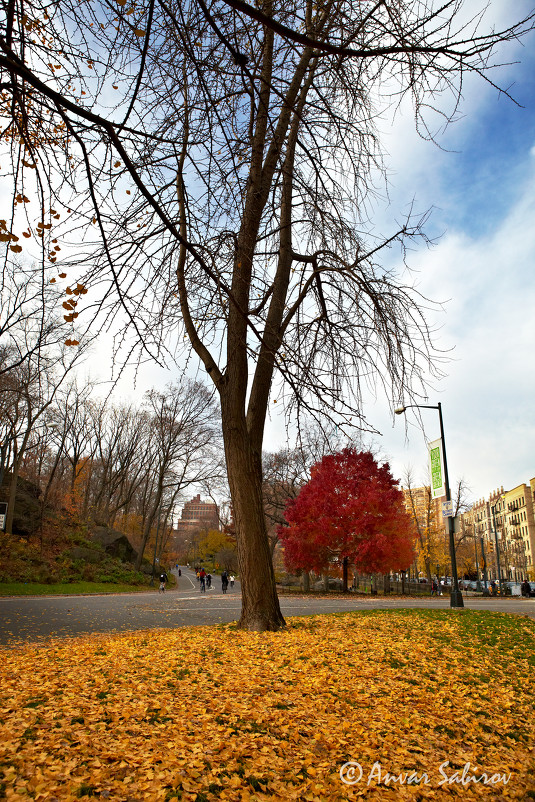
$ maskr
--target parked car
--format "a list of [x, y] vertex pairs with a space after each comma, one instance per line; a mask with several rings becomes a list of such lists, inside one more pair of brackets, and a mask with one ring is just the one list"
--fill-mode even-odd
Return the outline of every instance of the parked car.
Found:
[[[477, 580], [459, 580], [459, 589], [464, 590], [477, 591]], [[480, 585], [481, 589], [483, 587], [482, 582]]]
[[517, 582], [509, 581], [503, 582], [505, 593], [505, 595], [517, 596], [521, 596], [521, 583]]
[[[330, 577], [328, 581], [329, 590], [341, 590], [343, 587], [343, 582], [341, 579], [335, 578]], [[323, 591], [325, 588], [325, 583], [323, 579], [316, 582], [313, 586], [315, 590]]]

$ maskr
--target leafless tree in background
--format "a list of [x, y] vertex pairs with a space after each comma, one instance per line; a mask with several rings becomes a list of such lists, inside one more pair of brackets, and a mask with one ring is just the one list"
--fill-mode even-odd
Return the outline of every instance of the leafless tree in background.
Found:
[[0, 441], [2, 445], [2, 464], [0, 473], [9, 472], [8, 510], [6, 515], [5, 530], [7, 534], [12, 534], [13, 518], [20, 470], [30, 446], [36, 446], [39, 440], [36, 430], [43, 422], [45, 416], [70, 373], [83, 355], [83, 351], [73, 352], [63, 347], [49, 348], [45, 350], [41, 348], [31, 354], [15, 367], [0, 376]]
[[151, 460], [150, 469], [155, 481], [136, 564], [139, 569], [152, 526], [167, 494], [171, 493], [173, 500], [190, 486], [199, 484], [218, 463], [217, 454], [219, 443], [219, 414], [211, 394], [204, 385], [193, 381], [183, 381], [180, 385], [168, 386], [165, 392], [152, 391], [147, 394], [146, 407], [148, 415]]
[[[339, 451], [347, 444], [347, 440], [335, 426], [329, 427], [307, 424], [301, 426], [297, 445], [293, 448], [284, 448], [274, 452], [265, 452], [263, 456], [263, 487], [264, 509], [272, 558], [279, 539], [277, 532], [278, 526], [285, 523], [283, 512], [289, 499], [297, 496], [302, 485], [310, 480], [310, 468], [324, 456]], [[358, 441], [361, 442], [360, 433], [357, 432]]]

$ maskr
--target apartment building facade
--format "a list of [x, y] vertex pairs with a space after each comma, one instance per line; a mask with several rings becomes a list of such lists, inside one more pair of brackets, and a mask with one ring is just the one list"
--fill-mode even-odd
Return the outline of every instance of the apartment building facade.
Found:
[[473, 532], [478, 544], [482, 565], [485, 558], [489, 578], [498, 578], [498, 561], [503, 580], [519, 581], [535, 574], [535, 519], [534, 515], [535, 487], [535, 477], [528, 483], [523, 483], [507, 491], [502, 486], [490, 493], [488, 499], [479, 499], [469, 511], [461, 515], [461, 528], [466, 533]]
[[[468, 511], [461, 514], [455, 522], [456, 540], [462, 552], [463, 544], [472, 552], [481, 578], [486, 570], [488, 580], [498, 578], [498, 562], [502, 579], [519, 582], [528, 577], [535, 580], [535, 477], [528, 483], [523, 483], [509, 490], [504, 490], [503, 486], [492, 491], [487, 498], [478, 499]], [[413, 488], [403, 488], [406, 509], [414, 519], [420, 532], [424, 532], [430, 527], [435, 527], [435, 531], [443, 530], [447, 538], [447, 519], [442, 517], [442, 498], [431, 500], [428, 487]]]

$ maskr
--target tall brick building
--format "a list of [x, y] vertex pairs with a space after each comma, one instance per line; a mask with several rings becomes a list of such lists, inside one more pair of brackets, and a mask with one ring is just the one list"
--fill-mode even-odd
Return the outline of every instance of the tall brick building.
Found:
[[196, 497], [185, 503], [182, 511], [181, 518], [177, 524], [177, 534], [181, 535], [186, 533], [203, 529], [219, 529], [219, 511], [217, 505], [211, 501], [202, 501], [199, 493]]

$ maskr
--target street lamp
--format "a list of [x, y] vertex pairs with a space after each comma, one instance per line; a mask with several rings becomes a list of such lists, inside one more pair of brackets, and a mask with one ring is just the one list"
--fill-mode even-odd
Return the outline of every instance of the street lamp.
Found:
[[[453, 585], [450, 597], [450, 607], [464, 607], [462, 594], [459, 588], [455, 548], [453, 518], [449, 515], [448, 522], [449, 543], [451, 562]], [[400, 406], [394, 410], [395, 414], [400, 415], [404, 413], [407, 409], [412, 407], [438, 410], [439, 415], [440, 431], [444, 464], [444, 473], [446, 497], [447, 502], [451, 501], [451, 496], [449, 483], [444, 432], [441, 405], [439, 401], [438, 405], [424, 405], [412, 404]]]
[[480, 535], [480, 544], [483, 563], [483, 570], [484, 588], [483, 595], [487, 596], [489, 595], [488, 586], [488, 581], [487, 564], [485, 552], [484, 542], [484, 538]]
[[495, 501], [494, 505], [491, 505], [493, 526], [495, 542], [496, 556], [496, 563], [500, 593], [500, 595], [503, 599], [503, 583], [500, 562], [499, 546], [497, 533], [495, 513], [495, 509], [497, 505], [499, 500], [505, 499], [505, 496], [500, 496], [500, 498]]
[[477, 539], [477, 535], [476, 522], [473, 523], [474, 539], [475, 554], [476, 574], [476, 592], [481, 592], [481, 585], [479, 567], [478, 560]]

